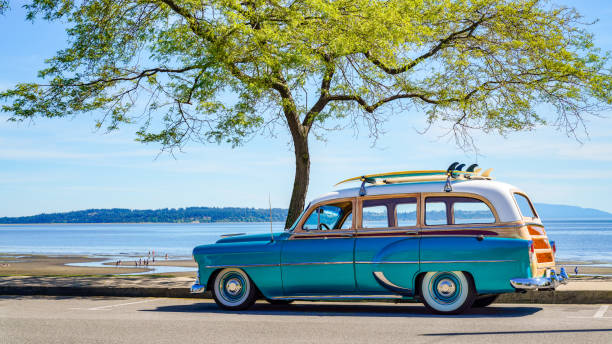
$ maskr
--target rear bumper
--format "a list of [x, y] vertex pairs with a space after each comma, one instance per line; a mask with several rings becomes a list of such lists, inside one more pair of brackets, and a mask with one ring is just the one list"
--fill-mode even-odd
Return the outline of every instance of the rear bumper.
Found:
[[529, 278], [517, 278], [509, 280], [511, 284], [515, 289], [524, 290], [553, 290], [557, 288], [560, 284], [565, 284], [569, 281], [569, 277], [563, 267], [557, 275], [554, 269], [547, 269], [546, 274], [547, 277]]

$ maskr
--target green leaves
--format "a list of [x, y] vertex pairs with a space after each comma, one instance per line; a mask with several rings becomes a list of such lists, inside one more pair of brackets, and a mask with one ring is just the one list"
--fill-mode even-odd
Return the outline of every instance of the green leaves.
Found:
[[[404, 0], [390, 1], [350, 0], [255, 0], [251, 1], [223, 0], [96, 0], [81, 2], [66, 0], [33, 0], [26, 5], [29, 19], [62, 20], [68, 24], [69, 45], [47, 61], [48, 67], [40, 71], [41, 83], [23, 83], [1, 93], [2, 108], [14, 121], [37, 116], [58, 117], [87, 112], [100, 113], [97, 126], [113, 130], [124, 124], [139, 124], [138, 138], [144, 142], [157, 142], [168, 148], [179, 147], [191, 140], [238, 145], [282, 116], [294, 137], [307, 137], [312, 129], [322, 139], [326, 130], [355, 125], [361, 117], [375, 134], [387, 115], [412, 106], [423, 110], [430, 122], [449, 122], [457, 131], [478, 130], [504, 132], [531, 129], [547, 120], [537, 109], [553, 106], [564, 124], [612, 105], [612, 83], [609, 54], [597, 50], [579, 12], [536, 0]], [[7, 4], [0, 1], [0, 12]]]

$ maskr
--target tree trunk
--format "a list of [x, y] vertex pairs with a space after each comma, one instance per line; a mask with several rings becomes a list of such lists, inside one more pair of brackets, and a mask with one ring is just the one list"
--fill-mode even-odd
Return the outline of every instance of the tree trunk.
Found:
[[291, 226], [297, 219], [303, 210], [305, 205], [305, 200], [309, 183], [310, 161], [307, 132], [304, 136], [303, 132], [298, 135], [292, 135], [294, 148], [296, 166], [295, 171], [294, 184], [286, 221], [285, 228], [290, 228]]

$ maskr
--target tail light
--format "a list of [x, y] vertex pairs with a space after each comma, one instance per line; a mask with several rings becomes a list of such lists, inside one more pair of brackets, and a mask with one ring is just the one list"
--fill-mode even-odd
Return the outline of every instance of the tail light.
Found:
[[551, 241], [551, 247], [554, 254], [556, 254], [556, 245], [555, 241]]
[[533, 241], [531, 241], [530, 244], [530, 248], [529, 252], [530, 260], [533, 260], [533, 256], [535, 252], [535, 249]]

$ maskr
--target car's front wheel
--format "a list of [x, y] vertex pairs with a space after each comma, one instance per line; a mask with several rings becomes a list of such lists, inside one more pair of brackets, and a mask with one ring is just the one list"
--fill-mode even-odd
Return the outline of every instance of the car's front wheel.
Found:
[[256, 290], [251, 280], [245, 272], [236, 268], [227, 268], [222, 270], [216, 275], [212, 291], [213, 298], [218, 306], [224, 309], [233, 310], [241, 310], [246, 309], [253, 305], [256, 300]]
[[439, 272], [427, 272], [422, 280], [421, 287], [421, 294], [424, 304], [430, 311], [440, 314], [457, 314], [461, 313], [470, 307], [474, 301], [476, 297], [475, 289], [469, 276], [460, 271], [443, 271]]

